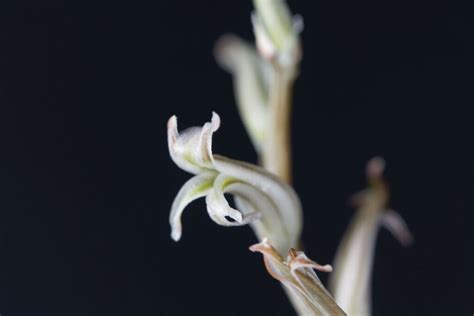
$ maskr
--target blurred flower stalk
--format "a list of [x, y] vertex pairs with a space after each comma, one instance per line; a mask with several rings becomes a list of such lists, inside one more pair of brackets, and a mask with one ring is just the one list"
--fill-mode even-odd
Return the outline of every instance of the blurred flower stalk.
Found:
[[357, 207], [357, 211], [348, 228], [339, 246], [334, 265], [335, 272], [331, 275], [329, 287], [336, 301], [350, 315], [371, 315], [370, 283], [377, 233], [380, 226], [386, 227], [399, 241], [402, 245], [407, 246], [412, 242], [412, 237], [404, 221], [395, 211], [387, 209], [389, 194], [388, 186], [383, 177], [383, 172], [385, 168], [385, 161], [379, 157], [375, 157], [368, 162], [366, 169], [366, 175], [369, 183], [369, 187], [353, 196], [351, 200], [352, 204]]
[[254, 0], [256, 11], [252, 13], [251, 18], [256, 39], [256, 47], [233, 35], [225, 35], [217, 42], [215, 52], [216, 59], [222, 67], [231, 73], [233, 77], [237, 104], [242, 119], [252, 140], [264, 168], [277, 175], [286, 182], [291, 183], [291, 146], [290, 137], [291, 103], [292, 87], [298, 72], [298, 68], [302, 55], [299, 33], [303, 30], [303, 22], [300, 16], [292, 17], [289, 10], [283, 1], [275, 0]]
[[[205, 198], [208, 214], [213, 221], [222, 226], [238, 226], [250, 224], [260, 242], [250, 247], [250, 251], [262, 253], [266, 269], [270, 275], [281, 283], [298, 315], [347, 315], [370, 315], [370, 276], [378, 227], [382, 223], [393, 232], [403, 244], [408, 244], [411, 239], [405, 224], [394, 211], [385, 211], [388, 200], [388, 189], [382, 178], [383, 160], [376, 158], [369, 162], [367, 171], [370, 187], [356, 198], [359, 208], [339, 248], [335, 262], [335, 271], [330, 281], [332, 294], [326, 289], [314, 271], [331, 272], [333, 267], [326, 265], [322, 266], [307, 258], [303, 252], [299, 251], [303, 220], [300, 200], [291, 186], [291, 140], [290, 128], [292, 87], [297, 75], [302, 52], [299, 34], [303, 28], [302, 18], [291, 14], [285, 2], [281, 0], [253, 0], [255, 11], [251, 16], [256, 42], [255, 47], [234, 35], [225, 35], [216, 43], [215, 56], [219, 64], [232, 75], [236, 100], [240, 115], [258, 155], [261, 167], [212, 153], [212, 137], [220, 125], [220, 117], [214, 112], [211, 121], [200, 127], [192, 127], [179, 132], [176, 115], [168, 120], [168, 141], [170, 156], [177, 166], [194, 175], [179, 191], [171, 207], [170, 220], [172, 240], [178, 241], [182, 235], [181, 215], [188, 204], [201, 197]], [[224, 194], [233, 194], [236, 207], [231, 207]]]

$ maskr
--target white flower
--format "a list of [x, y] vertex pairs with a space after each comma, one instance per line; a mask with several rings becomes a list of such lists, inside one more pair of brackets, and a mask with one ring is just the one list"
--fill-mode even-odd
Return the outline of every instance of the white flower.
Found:
[[342, 240], [339, 247], [334, 265], [334, 272], [331, 276], [329, 288], [334, 295], [335, 300], [349, 315], [358, 316], [366, 316], [371, 315], [371, 304], [370, 293], [371, 271], [373, 262], [376, 239], [379, 226], [383, 225], [391, 231], [403, 245], [408, 245], [412, 239], [404, 221], [395, 211], [386, 209], [389, 197], [389, 191], [387, 185], [382, 177], [385, 163], [381, 158], [377, 157], [369, 161], [367, 165], [367, 176], [369, 183], [369, 188], [355, 195], [352, 200], [358, 207], [356, 214]]
[[[201, 197], [206, 197], [207, 210], [212, 220], [221, 225], [228, 226], [237, 226], [250, 223], [260, 241], [265, 235], [270, 238], [279, 252], [284, 253], [291, 247], [296, 247], [300, 237], [302, 226], [302, 215], [300, 201], [293, 189], [273, 175], [258, 166], [217, 155], [212, 153], [212, 135], [219, 127], [221, 118], [214, 112], [210, 122], [205, 123], [203, 127], [191, 127], [179, 133], [177, 127], [177, 119], [174, 115], [168, 122], [168, 142], [170, 155], [174, 162], [182, 169], [196, 175], [183, 185], [172, 205], [170, 216], [170, 222], [172, 230], [172, 237], [176, 242], [180, 239], [182, 232], [181, 215], [185, 207], [194, 200]], [[234, 194], [238, 210], [231, 207], [225, 198], [224, 193]]]
[[265, 238], [261, 243], [251, 246], [250, 250], [254, 252], [260, 252], [264, 257], [265, 267], [271, 276], [281, 282], [285, 289], [299, 315], [308, 315], [337, 316], [346, 315], [342, 309], [337, 305], [333, 298], [323, 285], [313, 269], [325, 272], [332, 272], [331, 265], [326, 265], [322, 266], [306, 257], [305, 253], [290, 248], [286, 261], [268, 242]]

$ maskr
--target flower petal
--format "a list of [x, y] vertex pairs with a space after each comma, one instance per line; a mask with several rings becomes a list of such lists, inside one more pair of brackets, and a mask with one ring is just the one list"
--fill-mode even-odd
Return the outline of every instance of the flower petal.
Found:
[[220, 118], [214, 111], [213, 113], [211, 122], [205, 123], [203, 127], [191, 127], [179, 133], [177, 127], [177, 120], [176, 116], [172, 116], [168, 122], [168, 145], [171, 158], [180, 168], [191, 173], [196, 174], [213, 169], [212, 165], [213, 161], [212, 154], [212, 135], [220, 127]]
[[[226, 226], [239, 226], [247, 224], [260, 216], [260, 214], [256, 213], [243, 214], [238, 210], [231, 207], [227, 201], [224, 195], [232, 189], [232, 185], [238, 181], [236, 178], [228, 176], [224, 174], [219, 174], [214, 181], [213, 188], [206, 197], [206, 203], [208, 212], [212, 220], [221, 225]], [[227, 217], [231, 218], [234, 221], [230, 221]]]
[[208, 172], [196, 176], [187, 181], [180, 190], [177, 195], [173, 202], [169, 218], [170, 223], [172, 230], [171, 236], [173, 240], [177, 241], [181, 238], [182, 230], [181, 215], [185, 207], [190, 203], [196, 199], [204, 196], [211, 190], [214, 178], [218, 175], [214, 172]]
[[[213, 112], [213, 118], [211, 123], [207, 123], [201, 128], [190, 128], [179, 134], [177, 130], [176, 116], [169, 120], [168, 131], [170, 154], [178, 166], [190, 172], [196, 173], [211, 174], [211, 176], [205, 176], [207, 187], [212, 180], [212, 188], [198, 196], [206, 196], [206, 203], [208, 212], [212, 220], [221, 225], [228, 226], [238, 226], [250, 223], [259, 239], [265, 236], [271, 237], [280, 253], [286, 253], [290, 247], [298, 247], [302, 226], [302, 217], [301, 204], [298, 197], [292, 188], [277, 177], [260, 167], [250, 164], [212, 154], [212, 135], [219, 125], [219, 117]], [[174, 239], [179, 239], [181, 228], [179, 220], [182, 210], [176, 203], [170, 217], [179, 219], [174, 221]], [[238, 210], [230, 206], [224, 195], [226, 193], [230, 193], [241, 199], [237, 204]], [[193, 183], [185, 185], [182, 191], [189, 190]], [[178, 200], [183, 198], [179, 195]]]
[[410, 245], [413, 241], [413, 236], [408, 228], [406, 223], [403, 219], [398, 213], [392, 210], [385, 211], [380, 219], [380, 224], [393, 234], [393, 236], [404, 246]]
[[287, 238], [285, 243], [276, 245], [276, 247], [281, 254], [286, 253], [289, 248], [298, 246], [302, 228], [302, 213], [300, 200], [294, 190], [289, 185], [282, 182], [279, 178], [260, 167], [254, 165], [217, 155], [214, 155], [214, 165], [217, 171], [237, 179], [261, 191], [272, 203], [278, 212], [267, 213], [261, 214], [265, 217], [264, 222], [268, 221], [269, 224], [274, 220], [267, 217], [270, 216], [281, 222], [285, 229]]
[[260, 218], [249, 223], [257, 236], [258, 240], [263, 240], [264, 237], [270, 237], [275, 247], [280, 253], [284, 253], [292, 246], [290, 237], [282, 219], [279, 213], [278, 207], [273, 203], [269, 197], [259, 190], [246, 184], [240, 183], [235, 183], [229, 188], [229, 192], [234, 194], [235, 203], [237, 208], [244, 213], [257, 213], [261, 215]]

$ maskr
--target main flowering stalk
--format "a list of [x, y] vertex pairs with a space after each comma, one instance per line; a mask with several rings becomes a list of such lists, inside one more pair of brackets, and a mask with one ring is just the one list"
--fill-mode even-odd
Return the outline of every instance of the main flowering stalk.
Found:
[[[205, 197], [208, 212], [212, 220], [221, 225], [228, 226], [250, 225], [261, 242], [251, 247], [251, 251], [258, 251], [263, 254], [266, 267], [270, 274], [282, 283], [291, 302], [299, 315], [345, 316], [324, 287], [312, 269], [329, 272], [330, 266], [321, 266], [310, 260], [302, 253], [293, 249], [299, 246], [302, 227], [301, 203], [291, 186], [291, 144], [290, 140], [291, 96], [293, 83], [297, 75], [299, 62], [302, 56], [299, 35], [303, 26], [301, 17], [292, 15], [283, 0], [254, 0], [255, 11], [251, 16], [256, 40], [256, 49], [234, 36], [224, 36], [216, 46], [215, 54], [218, 62], [233, 75], [236, 99], [241, 117], [259, 156], [261, 167], [213, 154], [212, 149], [212, 136], [220, 124], [219, 116], [214, 113], [211, 121], [200, 127], [193, 127], [179, 133], [175, 116], [168, 121], [168, 140], [170, 155], [177, 165], [195, 176], [184, 184], [173, 203], [170, 218], [173, 239], [178, 242], [182, 233], [181, 215], [185, 207], [196, 198]], [[231, 193], [234, 197], [236, 208], [230, 207], [223, 193]], [[290, 251], [286, 262], [281, 258]]]

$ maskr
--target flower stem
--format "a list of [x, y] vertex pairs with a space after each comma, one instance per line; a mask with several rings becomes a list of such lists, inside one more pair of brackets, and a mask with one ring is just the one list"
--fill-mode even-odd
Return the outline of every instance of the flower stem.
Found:
[[269, 102], [269, 117], [267, 135], [266, 141], [263, 147], [262, 160], [262, 164], [264, 168], [277, 175], [287, 183], [291, 183], [292, 178], [291, 165], [291, 134], [290, 130], [291, 126], [291, 99], [294, 76], [291, 75], [292, 71], [274, 64], [274, 76], [272, 84], [270, 85]]

